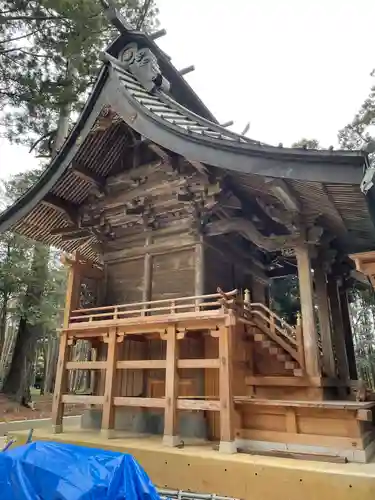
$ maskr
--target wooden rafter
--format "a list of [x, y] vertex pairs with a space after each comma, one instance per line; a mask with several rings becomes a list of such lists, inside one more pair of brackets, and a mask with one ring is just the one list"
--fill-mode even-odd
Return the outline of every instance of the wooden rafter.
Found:
[[74, 163], [71, 168], [72, 172], [78, 177], [90, 183], [94, 186], [99, 189], [103, 189], [105, 183], [105, 179], [94, 172], [88, 169], [84, 166], [82, 164]]

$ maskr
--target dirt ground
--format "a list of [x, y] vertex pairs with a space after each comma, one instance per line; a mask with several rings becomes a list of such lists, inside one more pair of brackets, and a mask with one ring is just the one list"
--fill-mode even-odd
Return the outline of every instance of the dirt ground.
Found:
[[[0, 422], [7, 422], [11, 421], [46, 418], [50, 417], [52, 406], [52, 395], [44, 395], [42, 396], [35, 392], [32, 396], [32, 400], [35, 404], [35, 409], [27, 408], [21, 406], [11, 401], [4, 395], [0, 393]], [[65, 405], [64, 415], [78, 415], [82, 413], [83, 407], [82, 405]]]

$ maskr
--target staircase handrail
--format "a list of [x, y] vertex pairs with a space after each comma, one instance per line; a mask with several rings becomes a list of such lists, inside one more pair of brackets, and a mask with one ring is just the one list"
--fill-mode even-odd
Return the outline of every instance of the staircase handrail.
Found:
[[[262, 303], [255, 302], [248, 304], [250, 309], [249, 312], [256, 314], [262, 314], [263, 319], [266, 319], [269, 324], [270, 322], [270, 317], [274, 318], [274, 325], [277, 330], [293, 344], [297, 346], [297, 334], [296, 329], [279, 316], [277, 314]], [[254, 310], [255, 307], [262, 309], [265, 313], [269, 315], [269, 317], [265, 316], [258, 311]], [[285, 332], [288, 331], [289, 335]], [[277, 324], [279, 322], [280, 326]]]

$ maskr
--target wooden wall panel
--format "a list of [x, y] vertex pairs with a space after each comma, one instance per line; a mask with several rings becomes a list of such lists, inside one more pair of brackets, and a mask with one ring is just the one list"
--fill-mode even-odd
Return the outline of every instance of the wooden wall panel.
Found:
[[142, 301], [143, 280], [144, 268], [144, 258], [143, 257], [135, 259], [129, 260], [123, 262], [118, 262], [107, 264], [107, 288], [106, 301], [108, 305], [125, 303], [138, 302]]
[[168, 254], [158, 255], [153, 256], [152, 277], [152, 300], [156, 300], [194, 295], [194, 275], [195, 271], [194, 260], [194, 250], [192, 248], [179, 251], [174, 251]]

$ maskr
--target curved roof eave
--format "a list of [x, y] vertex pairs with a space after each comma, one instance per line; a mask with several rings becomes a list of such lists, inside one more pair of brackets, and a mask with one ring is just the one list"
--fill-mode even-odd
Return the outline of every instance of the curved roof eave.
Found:
[[[193, 122], [190, 111], [186, 110], [186, 116], [183, 115], [184, 108], [171, 100], [168, 104], [170, 108], [165, 107], [165, 102], [143, 90], [131, 75], [111, 65], [111, 75], [109, 80], [108, 99], [112, 107], [130, 127], [151, 141], [190, 160], [231, 171], [268, 177], [325, 183], [354, 184], [359, 185], [362, 179], [366, 156], [364, 152], [341, 151], [316, 151], [273, 147], [242, 140], [240, 135], [237, 140], [229, 140], [206, 135], [218, 133], [213, 130], [204, 133], [195, 133], [194, 129], [207, 127], [206, 122], [196, 115]], [[164, 117], [174, 112], [178, 119], [167, 121]], [[141, 102], [152, 101], [156, 104], [148, 107]], [[157, 114], [151, 109], [164, 109], [163, 113]], [[189, 131], [189, 122], [193, 125]], [[184, 127], [178, 125], [183, 122]]]
[[29, 213], [37, 204], [53, 187], [69, 166], [79, 146], [78, 139], [82, 140], [87, 136], [102, 108], [106, 103], [103, 90], [108, 79], [108, 68], [104, 65], [101, 69], [94, 87], [85, 105], [77, 122], [59, 152], [44, 171], [36, 183], [23, 194], [19, 199], [0, 214], [0, 233], [8, 230], [18, 221]]

